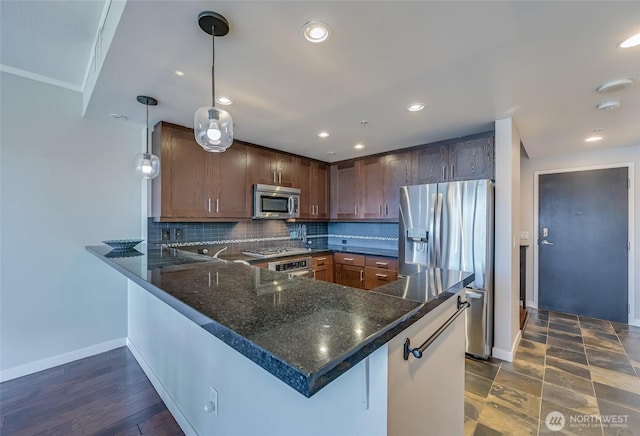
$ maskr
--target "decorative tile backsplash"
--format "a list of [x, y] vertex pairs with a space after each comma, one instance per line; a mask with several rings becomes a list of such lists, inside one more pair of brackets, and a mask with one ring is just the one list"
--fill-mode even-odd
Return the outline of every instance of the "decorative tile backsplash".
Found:
[[[303, 222], [289, 223], [279, 220], [260, 220], [237, 222], [181, 223], [159, 223], [150, 218], [148, 222], [148, 241], [152, 243], [165, 244], [169, 246], [219, 245], [229, 246], [229, 252], [241, 251], [254, 248], [279, 247], [324, 247], [328, 245], [367, 247], [397, 250], [398, 236], [398, 223], [345, 223]], [[303, 241], [302, 228], [306, 233], [307, 245]]]

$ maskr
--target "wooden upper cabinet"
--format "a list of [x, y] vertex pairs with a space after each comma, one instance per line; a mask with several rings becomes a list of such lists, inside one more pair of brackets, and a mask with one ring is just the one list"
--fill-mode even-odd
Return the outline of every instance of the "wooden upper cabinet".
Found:
[[300, 159], [298, 170], [298, 175], [296, 187], [301, 189], [299, 209], [300, 211], [300, 218], [307, 219], [312, 218], [315, 210], [313, 203], [312, 182], [311, 172], [312, 168], [312, 161], [305, 159]]
[[346, 162], [338, 163], [331, 166], [330, 184], [331, 190], [331, 219], [354, 219], [358, 217], [358, 172], [355, 160]]
[[152, 208], [154, 218], [162, 220], [203, 220], [217, 218], [251, 218], [251, 192], [249, 182], [248, 150], [246, 146], [235, 142], [225, 153], [212, 153], [204, 151], [196, 142], [191, 129], [162, 122], [157, 125], [153, 134], [153, 152], [159, 156], [161, 161], [161, 173], [152, 183]]
[[449, 179], [454, 180], [495, 179], [495, 146], [494, 144], [495, 136], [488, 137], [451, 144], [449, 150], [449, 163], [451, 175]]
[[384, 157], [362, 158], [357, 162], [360, 167], [359, 192], [360, 205], [359, 209], [358, 218], [371, 219], [383, 218], [384, 214]]
[[216, 201], [214, 214], [221, 217], [250, 218], [252, 214], [252, 186], [250, 178], [249, 155], [249, 147], [236, 141], [232, 146], [222, 153], [214, 153], [214, 186], [210, 189], [216, 193], [215, 197]]
[[211, 177], [211, 156], [196, 143], [192, 130], [167, 123], [160, 123], [155, 126], [153, 134], [153, 153], [160, 157], [161, 164], [161, 171], [159, 176], [152, 181], [152, 214], [156, 219], [171, 218], [201, 218], [207, 216], [207, 210], [209, 194], [205, 180]]
[[311, 176], [312, 191], [316, 194], [311, 198], [315, 198], [315, 219], [329, 219], [329, 168], [328, 164], [317, 162], [313, 162]]
[[253, 183], [259, 184], [276, 185], [280, 186], [293, 187], [297, 174], [297, 159], [293, 156], [266, 149], [252, 147], [250, 152], [251, 154], [251, 160], [252, 174], [251, 179]]
[[411, 167], [412, 157], [409, 151], [404, 153], [397, 153], [384, 156], [384, 204], [383, 217], [389, 219], [399, 219], [399, 214], [400, 186], [411, 184]]
[[467, 137], [456, 142], [452, 141], [425, 146], [413, 152], [412, 184], [416, 184], [479, 179], [495, 179], [495, 153], [494, 136], [484, 134], [479, 137]]
[[436, 145], [434, 146], [426, 146], [413, 152], [412, 161], [412, 184], [422, 184], [435, 183], [447, 180], [448, 164], [448, 149], [446, 145]]

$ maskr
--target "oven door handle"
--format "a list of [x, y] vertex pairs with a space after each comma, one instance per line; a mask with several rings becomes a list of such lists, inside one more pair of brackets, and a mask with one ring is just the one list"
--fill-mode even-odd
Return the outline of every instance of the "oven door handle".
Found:
[[307, 277], [310, 275], [311, 271], [312, 270], [306, 269], [304, 270], [295, 271], [291, 272], [288, 272], [289, 277]]

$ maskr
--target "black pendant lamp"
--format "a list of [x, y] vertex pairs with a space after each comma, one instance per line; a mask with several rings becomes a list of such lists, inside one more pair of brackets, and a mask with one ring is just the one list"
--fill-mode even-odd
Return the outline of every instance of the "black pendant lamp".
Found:
[[154, 98], [146, 96], [137, 96], [137, 101], [146, 106], [146, 152], [136, 155], [135, 168], [136, 173], [143, 179], [152, 179], [158, 176], [160, 169], [160, 161], [158, 157], [150, 152], [149, 145], [149, 106], [156, 106], [158, 102]]
[[204, 11], [198, 15], [198, 22], [201, 29], [205, 32], [212, 36], [212, 105], [199, 108], [196, 112], [194, 118], [194, 128], [195, 138], [198, 144], [202, 146], [204, 150], [211, 152], [223, 152], [230, 147], [233, 141], [233, 124], [232, 119], [229, 113], [215, 107], [215, 85], [214, 72], [215, 50], [215, 36], [225, 36], [229, 30], [229, 23], [223, 16], [217, 13], [209, 11]]

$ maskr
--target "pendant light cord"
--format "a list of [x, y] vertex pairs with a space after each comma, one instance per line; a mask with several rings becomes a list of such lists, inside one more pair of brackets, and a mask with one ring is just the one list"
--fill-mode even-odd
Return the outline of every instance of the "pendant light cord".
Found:
[[213, 23], [212, 26], [212, 70], [211, 68], [212, 74], [211, 72], [212, 77], [211, 82], [212, 80], [212, 106], [215, 107], [215, 81], [214, 77], [215, 49], [215, 26]]
[[148, 98], [145, 104], [146, 106], [146, 131], [145, 129], [146, 137], [146, 146], [147, 154], [151, 154], [149, 148], [149, 140], [148, 136], [149, 130], [148, 126], [149, 126], [148, 120], [149, 108], [149, 103]]

